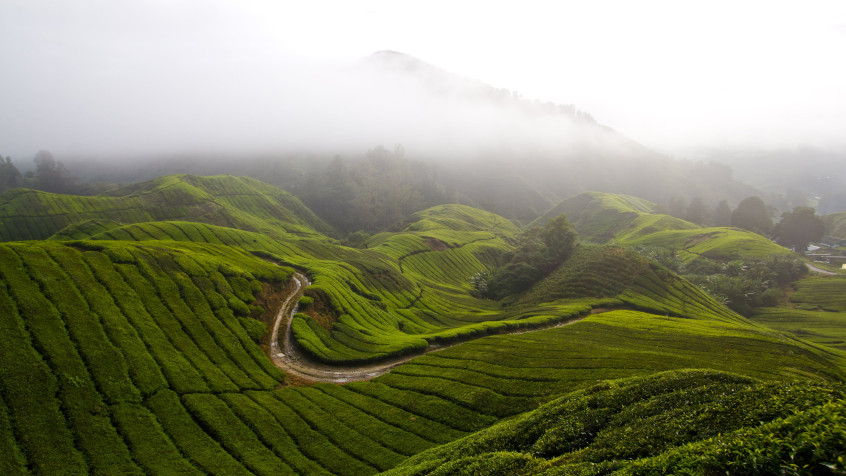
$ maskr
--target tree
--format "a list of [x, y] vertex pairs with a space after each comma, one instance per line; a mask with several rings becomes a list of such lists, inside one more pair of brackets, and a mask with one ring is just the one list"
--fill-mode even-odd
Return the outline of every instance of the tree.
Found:
[[766, 209], [766, 206], [762, 199], [756, 196], [752, 196], [743, 200], [731, 214], [731, 226], [742, 228], [762, 235], [766, 235], [772, 227], [772, 221]]
[[67, 193], [71, 191], [74, 185], [75, 180], [66, 169], [63, 163], [55, 160], [50, 152], [42, 150], [37, 153], [34, 159], [36, 165], [36, 169], [34, 177], [34, 188], [45, 191], [57, 193]]
[[0, 193], [1, 193], [7, 190], [21, 186], [23, 181], [23, 177], [18, 170], [12, 163], [10, 157], [4, 158], [0, 155]]
[[815, 213], [815, 209], [808, 207], [797, 207], [791, 212], [786, 212], [782, 214], [782, 219], [775, 227], [773, 233], [779, 243], [785, 246], [792, 246], [797, 251], [803, 254], [810, 243], [818, 241], [821, 239], [825, 231], [825, 224]]
[[541, 230], [540, 234], [544, 244], [546, 253], [548, 260], [556, 266], [566, 260], [572, 252], [575, 246], [577, 238], [577, 233], [571, 223], [567, 220], [566, 215], [562, 214], [549, 221]]
[[684, 219], [692, 223], [702, 225], [708, 220], [708, 212], [701, 198], [695, 197], [687, 207], [687, 210], [685, 214]]
[[687, 202], [684, 196], [678, 196], [670, 199], [669, 206], [669, 214], [675, 217], [684, 219], [685, 214], [687, 210]]
[[531, 228], [522, 235], [515, 251], [506, 256], [506, 265], [486, 281], [485, 295], [479, 292], [479, 284], [471, 278], [471, 283], [474, 287], [474, 292], [485, 297], [501, 298], [522, 292], [547, 275], [569, 258], [576, 246], [577, 234], [573, 226], [562, 213], [544, 225]]
[[726, 200], [721, 200], [717, 205], [714, 210], [711, 216], [713, 225], [719, 227], [726, 227], [731, 226], [731, 218], [732, 212], [730, 206]]

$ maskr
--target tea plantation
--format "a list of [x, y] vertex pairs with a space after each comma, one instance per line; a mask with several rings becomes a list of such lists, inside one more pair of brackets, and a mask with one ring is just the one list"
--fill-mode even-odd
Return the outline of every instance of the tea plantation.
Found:
[[[468, 276], [495, 269], [523, 232], [503, 217], [467, 206], [443, 205], [418, 212], [388, 231], [371, 236], [362, 248], [348, 248], [329, 236], [333, 231], [291, 195], [260, 182], [232, 177], [181, 176], [165, 177], [95, 197], [62, 196], [18, 189], [0, 195], [0, 390], [0, 474], [373, 474], [389, 470], [401, 474], [527, 474], [545, 471], [561, 474], [653, 474], [671, 472], [739, 472], [769, 474], [774, 468], [843, 471], [844, 425], [843, 390], [846, 362], [838, 327], [843, 283], [809, 277], [796, 283], [794, 321], [807, 318], [804, 335], [780, 317], [786, 308], [768, 309], [748, 320], [715, 301], [693, 284], [626, 247], [582, 243], [568, 260], [521, 295], [500, 301], [472, 297]], [[340, 371], [359, 365], [379, 365], [399, 357], [417, 357], [374, 378], [342, 385], [306, 381], [286, 374], [268, 358], [269, 325], [291, 290], [295, 269], [311, 280], [290, 327], [302, 359]], [[743, 247], [730, 231], [681, 228], [682, 233], [723, 233], [711, 249]], [[631, 221], [650, 219], [648, 202], [630, 197], [611, 202], [640, 214]]]

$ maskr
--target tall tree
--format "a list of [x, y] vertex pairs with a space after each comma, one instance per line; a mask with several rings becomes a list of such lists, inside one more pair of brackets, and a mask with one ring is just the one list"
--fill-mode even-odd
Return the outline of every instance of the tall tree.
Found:
[[782, 215], [782, 219], [775, 227], [773, 233], [779, 243], [785, 246], [792, 246], [797, 252], [804, 253], [810, 243], [818, 241], [821, 239], [825, 231], [825, 225], [822, 219], [817, 216], [814, 209], [809, 207], [797, 207], [791, 212], [786, 212]]
[[708, 219], [708, 212], [701, 198], [695, 197], [687, 207], [687, 210], [685, 214], [684, 219], [692, 223], [703, 225]]
[[767, 211], [766, 206], [762, 199], [756, 196], [745, 198], [732, 213], [731, 218], [731, 226], [742, 228], [762, 235], [766, 235], [772, 227], [772, 221]]
[[0, 158], [0, 193], [1, 193], [7, 190], [21, 186], [23, 180], [22, 176], [16, 167], [12, 164], [10, 156], [4, 159], [1, 155]]
[[34, 179], [34, 188], [45, 191], [57, 193], [67, 193], [72, 191], [75, 181], [67, 170], [62, 162], [55, 160], [50, 152], [42, 150], [37, 153], [34, 159], [36, 167]]
[[675, 196], [670, 199], [669, 206], [669, 214], [675, 217], [679, 218], [684, 219], [687, 209], [687, 201], [684, 196]]
[[731, 218], [732, 212], [730, 206], [726, 200], [721, 200], [716, 206], [711, 216], [713, 226], [726, 227], [731, 226]]

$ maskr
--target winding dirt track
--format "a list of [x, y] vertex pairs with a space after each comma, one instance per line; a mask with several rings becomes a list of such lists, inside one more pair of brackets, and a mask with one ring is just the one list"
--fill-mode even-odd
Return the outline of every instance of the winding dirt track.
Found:
[[[449, 345], [431, 345], [422, 353], [407, 355], [384, 360], [374, 364], [350, 366], [333, 366], [320, 363], [310, 358], [298, 349], [294, 342], [291, 327], [293, 315], [296, 311], [298, 302], [309, 282], [306, 276], [296, 272], [293, 278], [295, 289], [283, 302], [274, 320], [269, 350], [271, 361], [285, 372], [310, 381], [334, 383], [368, 380], [389, 372], [390, 370], [423, 354], [440, 350], [466, 342], [466, 339]], [[507, 334], [518, 334], [567, 325], [579, 321], [588, 314], [551, 325], [512, 331]], [[281, 345], [279, 341], [279, 332], [284, 320], [285, 327]], [[594, 309], [590, 314], [605, 312], [613, 309]], [[467, 340], [475, 340], [479, 336]]]
[[838, 275], [838, 273], [832, 272], [818, 268], [808, 263], [805, 263], [807, 268], [811, 271], [814, 272], [825, 275]]

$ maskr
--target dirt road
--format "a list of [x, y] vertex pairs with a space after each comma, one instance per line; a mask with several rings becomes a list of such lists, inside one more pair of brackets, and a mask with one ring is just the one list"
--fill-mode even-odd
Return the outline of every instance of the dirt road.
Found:
[[[294, 276], [295, 289], [283, 302], [274, 320], [270, 345], [270, 355], [272, 362], [287, 373], [309, 381], [335, 383], [368, 380], [386, 373], [392, 369], [423, 354], [441, 350], [466, 342], [466, 340], [447, 345], [430, 345], [423, 353], [407, 355], [381, 361], [373, 364], [349, 366], [334, 366], [321, 363], [310, 358], [297, 348], [293, 338], [291, 327], [293, 315], [296, 311], [298, 302], [309, 282], [306, 276], [296, 272]], [[529, 332], [572, 324], [584, 318], [587, 314], [569, 320], [527, 330], [517, 330], [506, 333], [513, 334]], [[609, 311], [614, 309], [594, 309], [590, 314]], [[280, 332], [283, 322], [285, 328], [282, 334], [282, 343], [279, 342]], [[473, 336], [470, 340], [478, 338]]]

